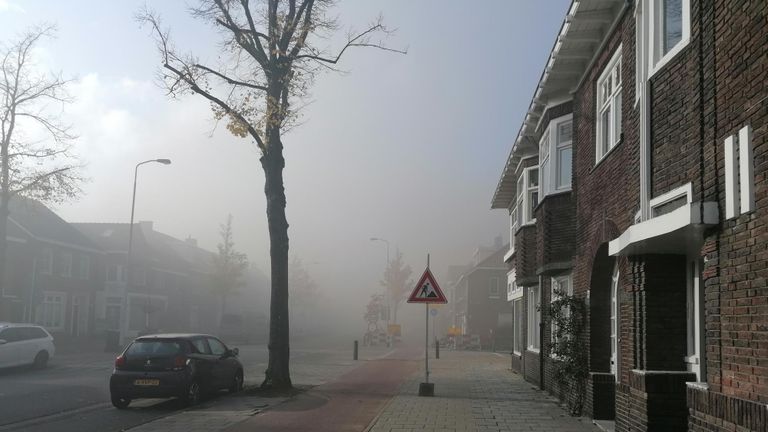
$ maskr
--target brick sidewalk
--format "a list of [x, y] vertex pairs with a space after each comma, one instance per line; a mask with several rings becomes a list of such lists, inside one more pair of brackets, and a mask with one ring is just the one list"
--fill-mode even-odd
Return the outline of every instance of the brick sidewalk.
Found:
[[558, 405], [556, 400], [524, 380], [518, 375], [509, 371], [508, 357], [492, 353], [447, 351], [439, 359], [430, 361], [431, 376], [429, 381], [435, 383], [435, 397], [418, 397], [418, 384], [424, 380], [423, 368], [402, 387], [399, 395], [393, 398], [367, 431], [372, 432], [428, 432], [491, 431], [592, 432], [599, 431], [589, 420], [571, 417]]

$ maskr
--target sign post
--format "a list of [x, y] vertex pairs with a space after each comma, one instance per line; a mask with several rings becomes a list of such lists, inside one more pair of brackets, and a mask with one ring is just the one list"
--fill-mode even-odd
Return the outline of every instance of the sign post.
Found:
[[447, 299], [440, 288], [436, 280], [429, 269], [429, 253], [427, 256], [427, 266], [425, 271], [413, 290], [407, 302], [410, 303], [425, 303], [425, 382], [419, 384], [419, 396], [434, 396], [434, 384], [429, 382], [429, 318], [430, 312], [429, 303], [447, 303]]

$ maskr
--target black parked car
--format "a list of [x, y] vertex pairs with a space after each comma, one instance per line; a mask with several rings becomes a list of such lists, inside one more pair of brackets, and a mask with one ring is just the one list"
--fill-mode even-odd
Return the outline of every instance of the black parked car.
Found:
[[133, 399], [178, 397], [188, 405], [194, 405], [199, 401], [202, 394], [227, 389], [231, 392], [241, 391], [243, 384], [243, 366], [237, 358], [239, 352], [237, 348], [231, 349], [214, 336], [197, 334], [158, 334], [138, 337], [115, 359], [115, 367], [110, 380], [111, 401], [114, 406], [121, 409], [126, 408]]

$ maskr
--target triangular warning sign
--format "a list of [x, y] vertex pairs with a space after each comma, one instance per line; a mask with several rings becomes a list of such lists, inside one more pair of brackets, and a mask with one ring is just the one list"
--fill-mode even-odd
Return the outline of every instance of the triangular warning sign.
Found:
[[407, 301], [409, 303], [447, 303], [447, 299], [438, 285], [436, 280], [428, 268], [427, 268], [409, 297]]

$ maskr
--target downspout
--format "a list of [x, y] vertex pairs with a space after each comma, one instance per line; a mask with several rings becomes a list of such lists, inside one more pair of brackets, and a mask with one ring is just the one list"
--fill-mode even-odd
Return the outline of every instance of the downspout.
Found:
[[539, 362], [540, 384], [540, 389], [545, 391], [545, 371], [544, 338], [544, 329], [545, 327], [543, 317], [544, 319], [543, 308], [543, 276], [539, 275], [539, 307], [540, 311], [539, 334]]
[[650, 34], [650, 29], [648, 25], [650, 9], [645, 1], [641, 0], [643, 4], [640, 5], [641, 9], [642, 17], [641, 23], [643, 40], [640, 63], [642, 70], [635, 73], [641, 73], [640, 88], [640, 99], [639, 150], [640, 176], [639, 194], [640, 222], [651, 219], [650, 203], [651, 185], [651, 145], [650, 141], [651, 129], [650, 112], [649, 114], [650, 102], [650, 96], [648, 86], [649, 82], [648, 75], [648, 63], [649, 43], [653, 43]]

